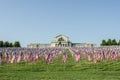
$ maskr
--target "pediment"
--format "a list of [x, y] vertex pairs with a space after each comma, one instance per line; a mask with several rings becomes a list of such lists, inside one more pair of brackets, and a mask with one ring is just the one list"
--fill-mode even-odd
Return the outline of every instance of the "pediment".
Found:
[[68, 37], [64, 35], [60, 35], [62, 34], [58, 35], [54, 38], [53, 42], [58, 42], [62, 41], [67, 42], [69, 41], [69, 37]]

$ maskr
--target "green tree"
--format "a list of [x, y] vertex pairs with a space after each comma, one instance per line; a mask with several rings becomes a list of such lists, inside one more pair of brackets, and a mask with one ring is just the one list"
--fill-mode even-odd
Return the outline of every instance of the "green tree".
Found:
[[3, 41], [0, 41], [0, 47], [3, 47]]
[[102, 40], [101, 46], [106, 46], [107, 44], [106, 40]]
[[9, 42], [7, 41], [5, 41], [3, 45], [5, 46], [3, 47], [9, 47]]
[[9, 47], [13, 47], [13, 43], [9, 43]]
[[112, 43], [111, 39], [108, 39], [107, 44], [109, 46], [113, 45], [112, 44]]
[[118, 44], [120, 47], [120, 41], [119, 39]]
[[114, 39], [113, 39], [111, 44], [113, 45], [117, 45], [117, 41]]
[[15, 41], [14, 46], [15, 47], [21, 47], [20, 42], [19, 41]]

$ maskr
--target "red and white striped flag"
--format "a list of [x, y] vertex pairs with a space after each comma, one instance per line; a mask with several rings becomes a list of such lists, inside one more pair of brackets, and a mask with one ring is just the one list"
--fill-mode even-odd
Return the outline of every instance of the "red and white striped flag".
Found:
[[46, 63], [49, 64], [51, 60], [51, 55], [49, 53], [47, 56]]
[[75, 57], [76, 62], [80, 62], [81, 58], [80, 54], [76, 54]]
[[92, 56], [91, 55], [87, 55], [88, 61], [91, 62], [92, 60]]
[[18, 63], [22, 62], [21, 61], [21, 55], [18, 55], [17, 62]]
[[67, 53], [63, 54], [62, 62], [65, 64], [67, 60], [67, 54], [65, 54]]
[[15, 55], [12, 55], [11, 63], [14, 63], [15, 59]]
[[6, 56], [5, 54], [6, 59], [6, 63], [9, 63], [9, 55], [6, 51]]
[[2, 62], [2, 51], [0, 51], [0, 65]]

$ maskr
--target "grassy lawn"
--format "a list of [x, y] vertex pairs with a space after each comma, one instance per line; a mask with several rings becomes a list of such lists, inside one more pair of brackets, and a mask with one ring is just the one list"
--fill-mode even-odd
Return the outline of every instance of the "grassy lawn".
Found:
[[4, 64], [0, 65], [0, 80], [120, 80], [120, 61], [112, 61], [108, 62], [106, 61], [95, 64], [92, 61], [91, 63], [86, 60], [87, 59], [82, 58], [82, 62], [76, 63], [72, 56], [69, 53], [67, 62], [66, 64], [62, 64], [62, 55], [57, 59], [53, 62], [52, 62], [48, 65], [46, 64], [44, 60], [41, 59], [40, 62], [34, 63], [36, 64], [26, 63], [23, 62], [19, 64], [18, 63], [12, 64]]

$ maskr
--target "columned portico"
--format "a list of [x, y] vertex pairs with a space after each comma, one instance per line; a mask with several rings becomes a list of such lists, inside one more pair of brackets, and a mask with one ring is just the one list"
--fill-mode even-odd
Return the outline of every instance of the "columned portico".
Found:
[[67, 36], [63, 35], [59, 35], [55, 37], [51, 44], [52, 47], [71, 47], [71, 43], [72, 44]]

